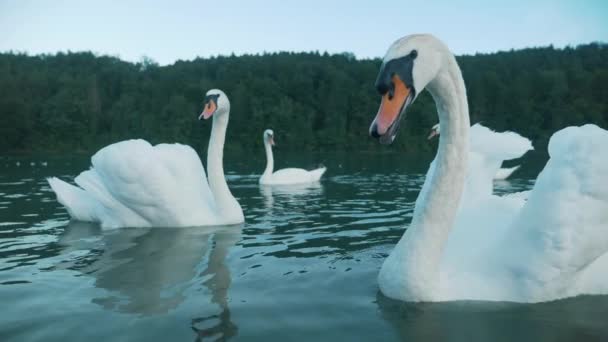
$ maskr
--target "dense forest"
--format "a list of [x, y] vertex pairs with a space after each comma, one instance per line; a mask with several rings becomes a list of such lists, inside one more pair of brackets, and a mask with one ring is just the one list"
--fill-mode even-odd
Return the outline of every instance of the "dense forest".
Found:
[[[373, 86], [381, 60], [356, 60], [352, 54], [288, 53], [219, 57], [177, 62], [169, 66], [160, 66], [145, 57], [140, 63], [124, 62], [117, 58], [84, 52], [33, 56], [11, 53], [0, 53], [0, 153], [38, 152], [93, 151], [109, 143], [131, 138], [143, 138], [153, 142], [179, 142], [192, 145], [200, 151], [206, 147], [211, 124], [195, 120], [201, 111], [204, 94], [210, 88], [224, 89], [231, 101], [231, 118], [226, 149], [255, 150], [262, 144], [262, 133], [265, 128], [273, 128], [278, 142], [282, 148], [321, 150], [379, 149], [378, 144], [367, 135], [369, 125], [377, 110], [380, 99]], [[466, 83], [472, 123], [479, 122], [498, 131], [513, 130], [533, 140], [537, 148], [544, 146], [553, 132], [566, 126], [591, 122], [608, 128], [608, 45], [594, 43], [573, 48], [557, 49], [549, 47], [458, 57]], [[432, 99], [425, 91], [412, 107], [392, 149], [412, 151], [429, 150], [431, 146], [424, 137], [437, 120]]]

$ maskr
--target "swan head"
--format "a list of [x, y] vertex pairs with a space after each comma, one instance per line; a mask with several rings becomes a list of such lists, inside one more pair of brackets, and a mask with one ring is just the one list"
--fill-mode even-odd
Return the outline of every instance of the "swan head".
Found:
[[432, 127], [430, 132], [427, 138], [429, 140], [430, 140], [435, 137], [440, 135], [440, 124], [438, 123], [433, 126]]
[[266, 129], [263, 134], [264, 143], [267, 144], [271, 144], [269, 145], [273, 146], [275, 145], [274, 138], [274, 134], [272, 129]]
[[394, 141], [401, 121], [405, 116], [407, 108], [411, 105], [419, 93], [431, 82], [437, 77], [441, 70], [446, 52], [450, 55], [446, 46], [436, 38], [427, 34], [419, 34], [404, 37], [397, 40], [390, 46], [385, 56], [376, 80], [375, 86], [382, 98], [379, 110], [370, 127], [370, 136], [377, 138], [384, 144], [389, 144]]
[[214, 89], [207, 91], [204, 100], [204, 107], [203, 111], [199, 116], [199, 120], [204, 119], [206, 120], [212, 116], [216, 117], [224, 115], [229, 112], [230, 108], [230, 103], [228, 98], [226, 94], [222, 91], [218, 89]]

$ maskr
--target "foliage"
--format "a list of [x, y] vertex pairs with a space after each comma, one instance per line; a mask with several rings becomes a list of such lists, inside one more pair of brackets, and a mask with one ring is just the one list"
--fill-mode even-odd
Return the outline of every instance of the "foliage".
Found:
[[[348, 53], [334, 55], [314, 53], [276, 53], [260, 55], [228, 56], [181, 61], [164, 68], [145, 56], [140, 63], [129, 63], [110, 56], [97, 56], [89, 52], [33, 56], [11, 53], [0, 54], [0, 153], [19, 151], [93, 151], [112, 142], [133, 138], [143, 138], [153, 142], [182, 142], [203, 150], [207, 142], [210, 124], [196, 121], [204, 94], [210, 88], [222, 88], [231, 99], [231, 120], [226, 148], [248, 150], [260, 148], [264, 128], [274, 128], [277, 142], [284, 148], [322, 150], [378, 149], [378, 144], [367, 136], [368, 128], [378, 108], [380, 98], [373, 87], [380, 60], [358, 60]], [[595, 43], [572, 48], [558, 49], [547, 47], [458, 57], [467, 87], [472, 122], [480, 122], [499, 131], [514, 130], [544, 146], [553, 132], [566, 126], [592, 122], [606, 128], [608, 123], [608, 45]], [[433, 102], [428, 93], [422, 93], [410, 111], [393, 148], [411, 151], [430, 150], [424, 136], [437, 120]]]

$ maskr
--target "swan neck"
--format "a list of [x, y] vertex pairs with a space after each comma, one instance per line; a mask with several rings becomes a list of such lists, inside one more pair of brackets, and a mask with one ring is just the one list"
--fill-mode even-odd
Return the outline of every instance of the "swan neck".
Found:
[[263, 174], [265, 176], [271, 175], [273, 173], [274, 165], [273, 153], [271, 144], [267, 141], [264, 142], [265, 148], [266, 158], [267, 160], [266, 167]]
[[226, 182], [223, 166], [223, 151], [225, 140], [226, 131], [228, 123], [228, 112], [221, 115], [214, 115], [213, 120], [212, 127], [208, 149], [207, 160], [209, 186], [214, 197], [216, 205], [218, 206], [219, 211], [226, 210], [230, 208], [235, 200], [230, 191]]
[[[427, 226], [439, 230], [441, 237], [441, 241], [447, 240], [449, 231], [453, 225], [464, 186], [468, 162], [469, 140], [468, 134], [470, 125], [466, 91], [460, 70], [457, 65], [452, 55], [447, 71], [439, 76], [428, 88], [436, 103], [439, 121], [442, 128], [436, 159], [436, 166], [431, 178], [424, 205], [416, 208], [415, 217], [421, 226]], [[437, 212], [443, 212], [443, 215], [438, 215]]]
[[401, 288], [397, 291], [405, 292], [405, 297], [415, 300], [429, 300], [435, 298], [436, 285], [439, 281], [439, 272], [444, 248], [455, 219], [464, 185], [467, 167], [468, 145], [469, 117], [465, 86], [460, 70], [453, 55], [449, 54], [440, 72], [426, 87], [435, 100], [441, 127], [441, 133], [434, 172], [427, 178], [417, 200], [411, 224], [394, 251], [397, 265], [401, 265], [405, 284], [400, 284]]

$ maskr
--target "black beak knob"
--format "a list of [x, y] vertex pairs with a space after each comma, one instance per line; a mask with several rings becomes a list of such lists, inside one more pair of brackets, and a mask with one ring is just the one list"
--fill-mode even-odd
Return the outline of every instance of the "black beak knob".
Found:
[[375, 138], [379, 138], [380, 136], [379, 132], [378, 134], [377, 124], [374, 122], [370, 128], [370, 135]]

